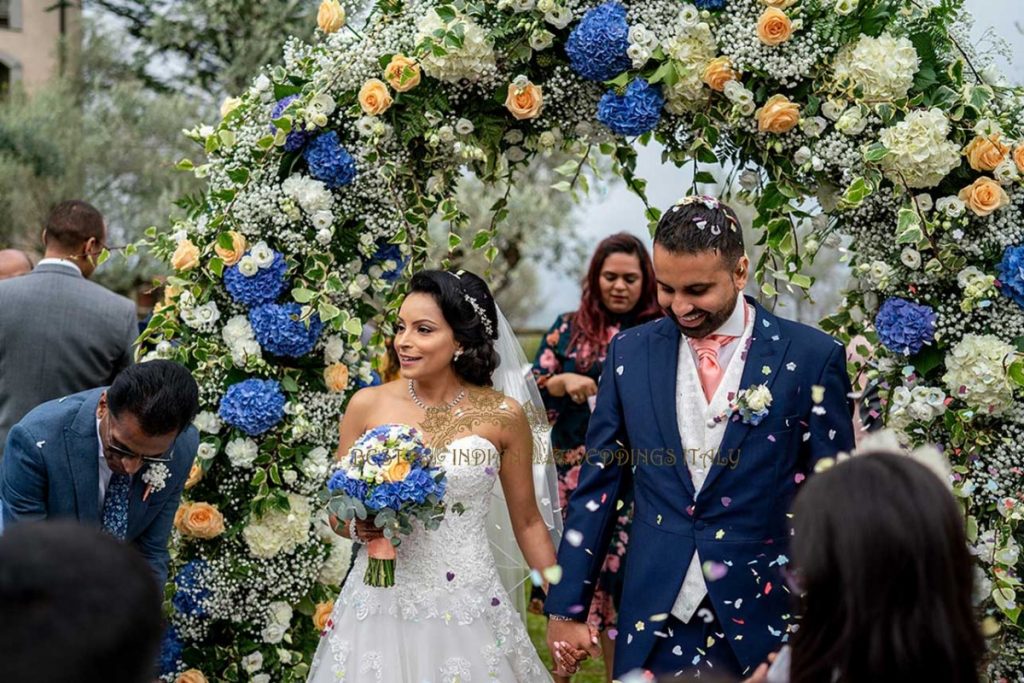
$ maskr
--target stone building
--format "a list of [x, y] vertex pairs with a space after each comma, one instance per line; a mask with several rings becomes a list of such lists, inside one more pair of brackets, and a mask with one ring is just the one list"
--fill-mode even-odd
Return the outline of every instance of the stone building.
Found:
[[66, 0], [0, 0], [0, 93], [6, 93], [15, 84], [19, 84], [30, 92], [57, 75], [64, 73], [73, 62], [75, 50], [81, 39], [80, 3]]

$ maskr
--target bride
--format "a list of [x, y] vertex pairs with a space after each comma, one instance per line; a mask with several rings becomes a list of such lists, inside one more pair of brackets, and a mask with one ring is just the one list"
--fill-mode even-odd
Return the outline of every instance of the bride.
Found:
[[[551, 533], [560, 517], [552, 508], [553, 465], [549, 456], [538, 482], [541, 489], [540, 506], [535, 495], [535, 446], [549, 449], [543, 413], [532, 430], [528, 414], [536, 409], [531, 399], [537, 388], [526, 385], [523, 354], [483, 280], [470, 272], [423, 271], [414, 275], [400, 311], [394, 342], [401, 369], [401, 380], [361, 390], [352, 398], [340, 426], [340, 455], [368, 430], [388, 423], [416, 426], [447, 476], [447, 514], [439, 528], [428, 532], [417, 525], [397, 548], [394, 587], [376, 588], [363, 584], [367, 553], [359, 553], [322, 636], [308, 679], [312, 683], [371, 681], [423, 683], [464, 683], [493, 680], [532, 683], [551, 680], [514, 605], [523, 603], [524, 564], [548, 577], [557, 562]], [[364, 544], [383, 535], [370, 520], [335, 525], [336, 532]], [[460, 515], [452, 508], [456, 502], [466, 509]]]

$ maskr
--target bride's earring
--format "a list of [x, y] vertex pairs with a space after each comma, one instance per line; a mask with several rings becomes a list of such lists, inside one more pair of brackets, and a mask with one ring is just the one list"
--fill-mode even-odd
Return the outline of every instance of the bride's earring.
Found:
[[451, 362], [457, 362], [460, 358], [463, 352], [463, 348], [458, 348], [455, 352], [453, 357], [453, 361]]

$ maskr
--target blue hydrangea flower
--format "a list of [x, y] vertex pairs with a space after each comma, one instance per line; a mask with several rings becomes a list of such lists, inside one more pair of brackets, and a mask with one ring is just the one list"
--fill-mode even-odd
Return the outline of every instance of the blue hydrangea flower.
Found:
[[572, 31], [566, 43], [566, 52], [573, 70], [585, 79], [599, 82], [611, 79], [630, 68], [632, 63], [627, 53], [629, 46], [628, 34], [629, 30], [625, 7], [615, 2], [608, 2], [587, 12], [581, 21]]
[[929, 306], [914, 303], [905, 299], [896, 297], [888, 299], [881, 307], [875, 319], [875, 326], [881, 342], [890, 352], [910, 356], [919, 352], [924, 345], [929, 344], [934, 340], [936, 317], [934, 310]]
[[176, 591], [171, 603], [177, 612], [190, 616], [199, 617], [205, 617], [207, 613], [205, 602], [211, 591], [206, 587], [204, 573], [208, 564], [202, 560], [192, 560], [184, 565], [179, 571], [174, 580]]
[[370, 263], [375, 265], [379, 265], [383, 268], [384, 261], [394, 261], [398, 266], [392, 271], [384, 271], [381, 275], [381, 279], [392, 284], [400, 278], [405, 267], [409, 260], [409, 256], [403, 256], [398, 244], [385, 244], [380, 246], [371, 258]]
[[221, 401], [218, 412], [221, 419], [251, 436], [259, 435], [273, 428], [283, 419], [286, 400], [279, 383], [273, 380], [249, 379], [230, 386]]
[[333, 189], [339, 188], [352, 182], [356, 175], [356, 167], [354, 159], [345, 148], [340, 145], [336, 131], [333, 131], [319, 135], [305, 149], [303, 154], [308, 164], [311, 176], [322, 181]]
[[247, 306], [254, 306], [275, 301], [284, 289], [286, 284], [285, 275], [287, 268], [287, 264], [283, 256], [275, 251], [273, 263], [269, 266], [259, 269], [257, 273], [251, 276], [246, 276], [239, 271], [237, 264], [224, 270], [224, 281], [227, 291], [235, 301]]
[[[308, 141], [311, 136], [308, 132], [293, 128], [287, 135], [284, 147], [285, 151], [292, 152], [300, 150]], [[298, 99], [298, 94], [284, 97], [276, 103], [271, 114], [271, 120], [280, 118], [291, 103]], [[272, 123], [270, 127], [271, 132], [276, 132], [277, 129]]]
[[1024, 307], [1024, 245], [1019, 245], [1006, 248], [1003, 257], [998, 267], [999, 278], [1003, 293], [1013, 299], [1019, 306]]
[[361, 480], [348, 477], [345, 472], [339, 470], [332, 475], [328, 481], [327, 486], [332, 493], [341, 493], [350, 496], [359, 500], [363, 500], [366, 495], [368, 487], [367, 483]]
[[179, 668], [183, 651], [183, 645], [175, 627], [171, 625], [166, 630], [161, 644], [159, 666], [160, 672], [162, 676], [171, 676], [177, 673]]
[[319, 315], [315, 314], [307, 321], [300, 320], [301, 307], [298, 303], [272, 304], [259, 305], [251, 310], [248, 317], [256, 338], [262, 348], [273, 355], [296, 358], [308, 355], [315, 345], [323, 328]]
[[720, 10], [724, 8], [726, 4], [726, 0], [694, 0], [694, 5], [701, 10]]
[[651, 86], [645, 79], [637, 78], [628, 85], [624, 95], [620, 96], [611, 90], [604, 94], [599, 102], [597, 119], [617, 135], [630, 136], [637, 136], [652, 130], [658, 124], [665, 101], [659, 86]]
[[362, 388], [376, 386], [380, 385], [382, 383], [381, 379], [379, 375], [376, 371], [371, 371], [371, 377], [369, 381], [364, 381], [359, 377], [356, 378], [356, 384], [357, 388]]
[[385, 483], [377, 486], [369, 496], [365, 502], [368, 509], [375, 510], [380, 510], [384, 508], [390, 508], [396, 510], [401, 506], [402, 500], [399, 494], [400, 487], [400, 483]]

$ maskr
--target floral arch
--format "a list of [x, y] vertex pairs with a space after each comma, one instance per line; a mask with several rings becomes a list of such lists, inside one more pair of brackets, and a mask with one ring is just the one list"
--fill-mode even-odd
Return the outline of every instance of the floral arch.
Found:
[[[205, 195], [182, 200], [188, 218], [151, 237], [153, 249], [173, 264], [168, 306], [156, 314], [145, 335], [148, 354], [179, 359], [192, 367], [201, 386], [201, 449], [175, 527], [171, 623], [163, 664], [166, 678], [196, 668], [212, 679], [301, 681], [349, 553], [318, 521], [318, 497], [335, 443], [338, 417], [352, 391], [379, 380], [375, 368], [405, 272], [423, 261], [428, 220], [436, 214], [455, 227], [466, 220], [453, 191], [464, 169], [506, 187], [530, 159], [553, 148], [571, 154], [554, 191], [574, 190], [587, 159], [602, 153], [641, 198], [645, 183], [634, 175], [635, 142], [660, 141], [666, 162], [696, 165], [698, 183], [713, 179], [698, 166], [722, 161], [744, 170], [743, 191], [757, 209], [756, 228], [766, 249], [757, 269], [763, 294], [770, 299], [779, 287], [811, 288], [807, 267], [820, 249], [848, 246], [855, 279], [825, 329], [846, 339], [861, 333], [875, 347], [869, 362], [853, 370], [880, 385], [883, 418], [910, 444], [940, 443], [951, 463], [979, 566], [980, 604], [997, 653], [991, 672], [1009, 676], [1024, 669], [1024, 649], [1017, 600], [1024, 430], [1020, 350], [1024, 349], [1024, 92], [1001, 85], [998, 74], [967, 43], [962, 0], [526, 0], [377, 0], [366, 20], [353, 27], [336, 0], [325, 1], [317, 18], [321, 31], [315, 44], [289, 43], [281, 64], [264, 70], [245, 93], [224, 103], [220, 122], [188, 133], [205, 149], [206, 163], [178, 163], [209, 182]], [[510, 218], [504, 199], [497, 201], [490, 228], [477, 233], [471, 247], [496, 255], [489, 242]]]

